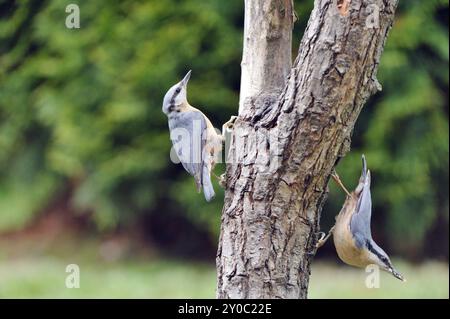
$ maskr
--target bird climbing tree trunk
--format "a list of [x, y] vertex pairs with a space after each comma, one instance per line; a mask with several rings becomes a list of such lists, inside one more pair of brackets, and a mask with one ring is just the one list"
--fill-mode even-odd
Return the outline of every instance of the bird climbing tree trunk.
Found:
[[217, 258], [217, 298], [307, 298], [311, 259], [315, 253], [321, 208], [326, 198], [328, 181], [335, 164], [349, 149], [351, 135], [358, 116], [366, 100], [381, 88], [376, 76], [381, 54], [394, 18], [397, 0], [316, 0], [295, 61], [291, 62], [291, 34], [295, 18], [293, 0], [245, 0], [245, 21], [241, 92], [238, 118], [235, 124], [227, 160], [225, 201], [222, 215], [221, 232]]

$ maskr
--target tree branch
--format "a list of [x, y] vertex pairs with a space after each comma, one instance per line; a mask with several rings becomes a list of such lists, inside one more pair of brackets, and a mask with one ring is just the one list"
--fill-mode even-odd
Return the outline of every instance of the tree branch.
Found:
[[293, 11], [292, 0], [268, 0], [264, 1], [254, 0], [245, 0], [244, 42], [243, 57], [241, 65], [242, 70], [240, 98], [239, 115], [256, 115], [261, 111], [253, 107], [268, 104], [273, 104], [276, 100], [284, 87], [292, 65], [292, 43]]

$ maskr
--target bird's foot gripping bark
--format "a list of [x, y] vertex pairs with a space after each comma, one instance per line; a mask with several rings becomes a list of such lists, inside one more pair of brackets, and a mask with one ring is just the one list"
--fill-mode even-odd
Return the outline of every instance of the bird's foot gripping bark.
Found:
[[220, 176], [215, 175], [217, 174], [212, 173], [213, 176], [217, 179], [220, 186], [225, 189], [226, 187], [226, 175], [225, 173], [220, 175]]
[[225, 173], [219, 176], [221, 177], [218, 177], [219, 181], [219, 185], [223, 188], [225, 189], [226, 187], [226, 175]]
[[222, 136], [225, 141], [226, 136], [227, 132], [229, 134], [233, 131], [235, 122], [236, 122], [237, 118], [237, 116], [231, 116], [230, 120], [224, 124], [223, 123], [222, 130]]
[[318, 233], [321, 235], [319, 236], [321, 236], [316, 244], [316, 249], [317, 249], [323, 246], [328, 239], [330, 237], [334, 230], [335, 226], [334, 226], [329, 230], [328, 234], [326, 234], [323, 232]]

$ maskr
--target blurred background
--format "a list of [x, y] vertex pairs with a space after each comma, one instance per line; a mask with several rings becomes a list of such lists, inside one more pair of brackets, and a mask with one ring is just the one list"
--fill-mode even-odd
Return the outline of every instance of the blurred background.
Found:
[[[173, 0], [23, 1], [0, 0], [0, 297], [116, 297], [153, 298], [174, 297], [215, 298], [215, 258], [224, 192], [216, 183], [217, 199], [207, 204], [202, 195], [196, 193], [193, 180], [180, 166], [171, 162], [167, 119], [161, 111], [162, 99], [168, 88], [182, 77], [189, 68], [193, 70], [189, 88], [189, 101], [204, 110], [217, 128], [238, 111], [243, 24], [243, 0]], [[372, 226], [375, 240], [392, 256], [398, 269], [406, 275], [408, 282], [404, 284], [383, 273], [380, 289], [366, 289], [364, 271], [344, 266], [335, 253], [331, 240], [320, 250], [313, 263], [310, 290], [310, 298], [410, 298], [414, 297], [449, 298], [449, 216], [449, 138], [448, 87], [449, 49], [447, 0], [402, 0], [379, 68], [379, 78], [384, 90], [371, 99], [364, 108], [354, 131], [351, 151], [336, 168], [348, 188], [354, 188], [359, 177], [361, 153], [365, 153], [373, 176], [372, 186], [374, 209]], [[345, 198], [341, 190], [330, 183], [330, 194], [322, 215], [322, 230], [328, 231]], [[313, 0], [295, 1], [299, 20], [294, 31], [294, 57], [312, 7]], [[65, 288], [66, 265], [73, 263], [80, 265], [81, 289]], [[67, 29], [65, 8], [71, 2], [80, 6], [81, 29]], [[216, 173], [220, 175], [225, 167], [217, 166]]]

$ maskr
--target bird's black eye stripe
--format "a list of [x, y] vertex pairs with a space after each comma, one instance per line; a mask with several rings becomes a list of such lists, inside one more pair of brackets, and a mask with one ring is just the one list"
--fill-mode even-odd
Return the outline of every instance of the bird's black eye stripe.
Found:
[[379, 257], [381, 261], [382, 261], [387, 265], [391, 264], [390, 263], [388, 259], [384, 256], [379, 253], [371, 244], [370, 241], [366, 241], [366, 245], [369, 251], [370, 251]]
[[170, 101], [171, 104], [174, 104], [175, 103], [175, 99], [179, 94], [181, 91], [181, 87], [177, 87], [174, 94], [173, 95]]
[[369, 240], [366, 240], [366, 245], [369, 251], [372, 251], [370, 252], [375, 253], [375, 251]]

